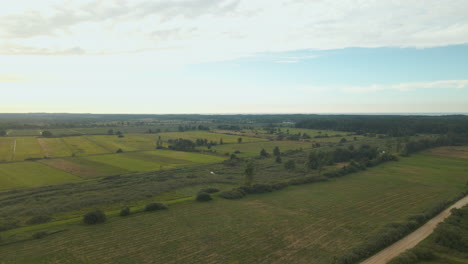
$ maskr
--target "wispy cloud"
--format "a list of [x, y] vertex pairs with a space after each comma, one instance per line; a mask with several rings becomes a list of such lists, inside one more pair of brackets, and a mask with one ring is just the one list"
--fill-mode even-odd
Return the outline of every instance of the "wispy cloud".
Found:
[[[0, 11], [0, 55], [95, 55], [150, 51], [155, 55], [166, 54], [168, 49], [176, 51], [165, 57], [188, 63], [231, 59], [263, 52], [280, 52], [310, 49], [337, 49], [349, 47], [429, 47], [468, 43], [468, 0], [443, 1], [435, 0], [396, 1], [346, 0], [296, 1], [288, 0], [183, 0], [134, 0], [130, 1], [112, 0], [105, 1], [95, 0], [70, 1], [50, 0], [37, 1], [19, 0], [10, 3]], [[278, 58], [278, 63], [290, 63], [304, 59], [290, 58]]]
[[457, 89], [468, 88], [468, 80], [439, 80], [441, 81], [425, 82], [415, 82], [403, 83], [392, 85], [378, 85], [378, 84], [366, 86], [361, 86], [345, 87], [340, 90], [351, 92], [368, 92], [388, 90], [406, 91], [410, 91], [420, 89]]

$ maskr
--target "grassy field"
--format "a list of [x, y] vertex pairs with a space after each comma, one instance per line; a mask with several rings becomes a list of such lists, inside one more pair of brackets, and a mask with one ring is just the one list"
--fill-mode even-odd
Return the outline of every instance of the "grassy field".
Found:
[[40, 144], [39, 143], [37, 138], [35, 137], [17, 137], [15, 138], [16, 142], [16, 147], [14, 153], [14, 160], [17, 161], [21, 161], [30, 158], [42, 158], [45, 156]]
[[238, 137], [242, 138], [242, 142], [245, 143], [251, 142], [266, 141], [266, 139], [261, 138], [241, 136], [235, 135], [228, 135], [224, 134], [214, 133], [203, 131], [190, 131], [186, 132], [182, 132], [160, 133], [156, 135], [161, 137], [162, 140], [166, 141], [169, 139], [176, 139], [180, 138], [187, 139], [194, 141], [197, 139], [206, 139], [209, 141], [214, 141], [218, 143], [222, 139], [224, 143], [237, 143]]
[[122, 138], [115, 136], [108, 136], [104, 135], [100, 136], [87, 136], [88, 139], [111, 152], [116, 152], [119, 148], [126, 151], [151, 150], [156, 148], [156, 144], [157, 136], [148, 134], [147, 135], [143, 134], [132, 134], [126, 135]]
[[28, 187], [35, 187], [45, 185], [56, 184], [68, 182], [79, 181], [80, 178], [70, 174], [47, 166], [36, 162], [16, 162], [14, 163], [8, 163], [0, 164], [0, 190], [14, 189]]
[[71, 151], [74, 155], [78, 156], [82, 156], [86, 155], [95, 154], [109, 153], [110, 151], [98, 145], [92, 141], [83, 136], [78, 136], [76, 137], [68, 137], [62, 138], [64, 143]]
[[10, 138], [0, 138], [0, 161], [11, 161], [12, 157], [13, 146], [14, 144], [14, 139]]
[[[375, 234], [379, 228], [391, 222], [404, 221], [408, 216], [418, 214], [439, 202], [452, 197], [463, 189], [467, 179], [468, 163], [466, 159], [426, 154], [417, 154], [396, 162], [386, 163], [359, 173], [321, 183], [289, 187], [283, 190], [267, 194], [251, 195], [241, 200], [217, 200], [206, 203], [184, 203], [172, 206], [169, 210], [155, 213], [142, 213], [126, 218], [112, 217], [108, 223], [96, 226], [68, 225], [49, 225], [49, 231], [64, 229], [69, 230], [41, 239], [0, 246], [0, 254], [4, 263], [217, 263], [332, 263], [333, 256], [338, 256]], [[12, 230], [1, 235], [7, 238], [13, 234], [20, 235], [21, 230]], [[30, 228], [28, 232], [36, 232]]]

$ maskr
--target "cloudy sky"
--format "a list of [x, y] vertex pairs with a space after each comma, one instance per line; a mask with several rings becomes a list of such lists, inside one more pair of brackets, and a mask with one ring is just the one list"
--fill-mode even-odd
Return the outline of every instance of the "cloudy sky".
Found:
[[468, 0], [199, 0], [79, 0], [16, 0], [2, 5], [0, 12], [0, 112], [175, 113], [344, 113], [468, 112]]

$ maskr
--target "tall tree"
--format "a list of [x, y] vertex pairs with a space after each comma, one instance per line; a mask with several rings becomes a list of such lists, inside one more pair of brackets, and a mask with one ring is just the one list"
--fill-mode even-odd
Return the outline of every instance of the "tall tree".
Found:
[[252, 183], [254, 178], [255, 170], [255, 166], [253, 162], [251, 161], [249, 161], [246, 165], [245, 170], [244, 168], [245, 181], [245, 185], [250, 186]]

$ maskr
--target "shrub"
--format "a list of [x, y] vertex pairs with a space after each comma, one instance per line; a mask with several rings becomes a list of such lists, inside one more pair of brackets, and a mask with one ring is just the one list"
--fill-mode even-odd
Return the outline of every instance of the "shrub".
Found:
[[288, 160], [284, 165], [285, 169], [290, 170], [295, 170], [296, 168], [296, 164], [294, 160]]
[[203, 193], [201, 192], [208, 193], [214, 193], [219, 192], [219, 189], [211, 187], [207, 188], [205, 188], [201, 189], [198, 193]]
[[88, 225], [91, 225], [105, 222], [106, 220], [106, 216], [104, 212], [100, 210], [96, 210], [94, 211], [88, 212], [88, 213], [84, 215], [83, 220], [84, 223]]
[[44, 231], [39, 231], [41, 232], [37, 232], [32, 235], [32, 238], [35, 239], [39, 239], [43, 238], [48, 235], [48, 233]]
[[197, 201], [202, 202], [208, 201], [212, 200], [212, 199], [211, 195], [205, 192], [202, 192], [198, 194], [196, 198]]
[[162, 203], [150, 203], [146, 205], [144, 211], [151, 211], [162, 210], [167, 209], [167, 206]]
[[35, 216], [26, 221], [26, 224], [31, 225], [45, 223], [50, 221], [51, 219], [51, 217], [43, 215], [39, 215]]
[[244, 197], [245, 195], [246, 194], [242, 191], [238, 189], [233, 189], [233, 190], [221, 192], [219, 196], [225, 199], [239, 199]]
[[115, 152], [118, 153], [122, 153], [124, 151], [120, 148]]
[[122, 216], [126, 216], [130, 215], [130, 208], [128, 207], [126, 207], [121, 210], [119, 215]]

